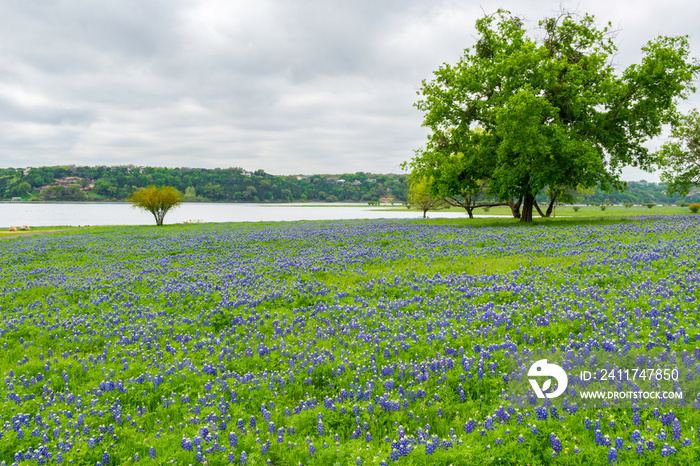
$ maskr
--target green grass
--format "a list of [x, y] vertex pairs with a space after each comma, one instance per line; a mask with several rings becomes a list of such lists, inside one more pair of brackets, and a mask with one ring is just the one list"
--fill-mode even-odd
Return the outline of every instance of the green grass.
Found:
[[[543, 219], [524, 226], [511, 218], [233, 223], [122, 227], [94, 227], [0, 242], [0, 343], [4, 350], [0, 356], [0, 414], [5, 422], [22, 412], [32, 416], [22, 438], [6, 427], [0, 440], [0, 458], [10, 465], [17, 451], [44, 444], [54, 453], [65, 437], [72, 446], [64, 453], [64, 463], [95, 465], [108, 450], [111, 464], [129, 464], [136, 453], [144, 464], [197, 464], [194, 453], [179, 446], [183, 436], [193, 440], [202, 427], [227, 422], [217, 442], [227, 451], [206, 453], [209, 465], [227, 463], [229, 431], [238, 432], [237, 459], [245, 449], [251, 464], [354, 464], [358, 456], [366, 466], [388, 459], [400, 425], [414, 439], [427, 423], [440, 442], [455, 435], [454, 445], [428, 456], [423, 443], [395, 464], [567, 464], [606, 464], [610, 447], [595, 445], [593, 430], [585, 428], [584, 419], [601, 420], [601, 429], [614, 442], [619, 435], [628, 446], [634, 429], [658, 444], [641, 458], [633, 450], [620, 452], [620, 464], [692, 464], [698, 457], [700, 416], [693, 408], [673, 408], [692, 446], [682, 446], [651, 408], [643, 409], [638, 427], [629, 408], [583, 409], [570, 414], [557, 404], [562, 419], [538, 419], [531, 408], [519, 424], [516, 414], [487, 431], [485, 422], [505, 401], [503, 376], [516, 356], [584, 342], [669, 342], [677, 353], [694, 353], [699, 327], [697, 309], [700, 293], [696, 280], [700, 229], [695, 215], [642, 220], [623, 215], [601, 215]], [[483, 354], [475, 350], [508, 341], [518, 348], [489, 348], [480, 379], [476, 360], [464, 370], [461, 356], [448, 353], [462, 348], [467, 359]], [[278, 444], [260, 410], [273, 400], [269, 421], [295, 431]], [[91, 450], [86, 442], [112, 423], [116, 431]], [[341, 391], [371, 390], [371, 398], [340, 398]], [[382, 409], [379, 396], [402, 403], [399, 410]], [[550, 435], [556, 433], [564, 449], [553, 458]], [[366, 423], [373, 439], [353, 435], [359, 424]], [[124, 383], [125, 391], [109, 391], [104, 384], [111, 381]], [[669, 458], [660, 454], [664, 442], [679, 450]], [[111, 415], [117, 399], [124, 418], [120, 424]], [[82, 408], [64, 399], [70, 393], [82, 396]], [[294, 413], [295, 408], [315, 398], [317, 406]], [[90, 431], [87, 435], [75, 425], [79, 414]], [[479, 423], [470, 434], [463, 429], [470, 418]], [[251, 415], [256, 417], [259, 433], [247, 427]], [[268, 385], [271, 372], [286, 382]], [[317, 433], [318, 415], [323, 415], [324, 434]], [[247, 434], [236, 430], [238, 418], [245, 422]], [[315, 443], [316, 455], [309, 456], [307, 441]], [[148, 458], [149, 447], [156, 448], [157, 459]], [[380, 368], [394, 366], [390, 375], [383, 375]], [[667, 339], [682, 331], [689, 338]], [[663, 427], [670, 438], [657, 440]], [[268, 454], [260, 448], [270, 439]], [[259, 354], [262, 343], [271, 351]], [[217, 422], [203, 420], [217, 414]], [[162, 384], [152, 382], [161, 373]]]

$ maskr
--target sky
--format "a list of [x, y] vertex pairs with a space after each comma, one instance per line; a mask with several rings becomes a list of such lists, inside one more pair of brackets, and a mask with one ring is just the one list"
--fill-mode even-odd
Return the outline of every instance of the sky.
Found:
[[[422, 82], [444, 63], [455, 63], [476, 38], [475, 20], [502, 7], [524, 17], [529, 28], [563, 8], [595, 15], [599, 26], [610, 21], [619, 31], [616, 40], [619, 51], [615, 61], [621, 70], [641, 59], [641, 47], [656, 36], [691, 34], [691, 54], [700, 57], [700, 38], [693, 34], [700, 22], [700, 4], [694, 0], [640, 1], [504, 1], [500, 2], [383, 0], [35, 0], [3, 0], [0, 4], [0, 168], [74, 164], [263, 169], [272, 175], [355, 172], [402, 173], [401, 163], [410, 160], [426, 140], [427, 130], [421, 126], [423, 114], [413, 106]], [[657, 174], [625, 169], [622, 179], [658, 181]], [[695, 94], [682, 108], [700, 107], [700, 94]], [[663, 144], [663, 138], [651, 142], [652, 146]]]

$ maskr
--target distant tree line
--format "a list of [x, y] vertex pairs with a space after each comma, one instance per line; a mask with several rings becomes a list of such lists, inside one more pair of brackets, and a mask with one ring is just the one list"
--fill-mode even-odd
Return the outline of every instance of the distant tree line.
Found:
[[337, 175], [277, 176], [266, 173], [262, 170], [251, 172], [238, 168], [216, 169], [121, 166], [96, 166], [92, 167], [71, 165], [33, 168], [12, 168], [0, 169], [0, 200], [19, 198], [26, 200], [77, 201], [126, 201], [136, 189], [151, 186], [173, 186], [185, 194], [185, 201], [245, 202], [373, 202], [388, 201], [402, 203], [407, 201], [407, 175], [359, 173]]
[[[642, 181], [635, 182], [626, 182], [623, 191], [606, 191], [599, 185], [593, 188], [577, 190], [573, 189], [559, 194], [557, 204], [608, 205], [620, 205], [628, 203], [642, 205], [647, 203], [664, 204], [688, 204], [694, 202], [700, 202], [700, 189], [691, 188], [687, 195], [676, 193], [669, 195], [668, 185], [664, 182], [658, 183]], [[545, 206], [551, 201], [551, 194], [546, 190], [535, 196], [538, 204]]]
[[[619, 191], [605, 192], [598, 186], [592, 191], [580, 193], [574, 193], [574, 203], [589, 204], [618, 204], [631, 203], [639, 205], [651, 202], [658, 204], [674, 204], [700, 202], [700, 189], [696, 189], [691, 188], [688, 194], [684, 196], [677, 193], [669, 196], [668, 184], [664, 182], [660, 183], [646, 182], [643, 181], [639, 182], [627, 182], [627, 188], [623, 191]], [[542, 196], [537, 200], [543, 202], [548, 197]]]
[[[0, 199], [21, 198], [25, 200], [70, 201], [126, 201], [135, 190], [152, 185], [161, 186], [173, 186], [185, 194], [185, 201], [243, 202], [378, 202], [382, 200], [403, 203], [407, 201], [408, 184], [407, 175], [385, 175], [360, 172], [351, 174], [296, 176], [277, 176], [268, 174], [261, 170], [249, 172], [240, 168], [216, 169], [113, 166], [80, 167], [71, 165], [33, 168], [12, 168], [0, 169]], [[570, 194], [569, 203], [591, 204], [654, 203], [664, 204], [700, 202], [700, 190], [693, 188], [687, 196], [673, 195], [669, 197], [666, 183], [628, 182], [625, 191], [605, 192], [598, 187]], [[550, 197], [544, 191], [535, 199], [545, 206]]]

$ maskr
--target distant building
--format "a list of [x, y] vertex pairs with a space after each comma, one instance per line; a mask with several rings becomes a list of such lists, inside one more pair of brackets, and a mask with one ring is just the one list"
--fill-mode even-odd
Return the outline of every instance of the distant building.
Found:
[[362, 182], [358, 180], [356, 180], [351, 183], [352, 186], [358, 186], [362, 185]]
[[14, 202], [22, 201], [22, 198], [20, 197], [13, 197], [12, 196], [11, 201]]
[[342, 185], [347, 181], [343, 179], [342, 179], [338, 179], [336, 183], [340, 185]]
[[376, 183], [376, 179], [369, 179], [369, 177], [366, 181], [369, 183]]

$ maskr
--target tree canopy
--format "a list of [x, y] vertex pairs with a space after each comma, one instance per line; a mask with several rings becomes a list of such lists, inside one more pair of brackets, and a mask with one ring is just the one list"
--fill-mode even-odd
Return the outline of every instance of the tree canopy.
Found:
[[175, 188], [170, 186], [163, 186], [161, 187], [152, 186], [136, 190], [128, 200], [133, 203], [134, 207], [140, 208], [152, 213], [158, 226], [162, 226], [164, 217], [169, 210], [180, 205], [184, 198], [183, 194]]
[[[563, 13], [558, 17], [541, 20], [535, 34], [529, 35], [522, 19], [500, 9], [496, 14], [480, 18], [476, 23], [478, 39], [474, 47], [465, 49], [463, 56], [456, 65], [445, 64], [434, 72], [435, 78], [429, 82], [423, 81], [416, 107], [425, 113], [423, 125], [430, 129], [427, 143], [410, 163], [412, 171], [438, 180], [446, 178], [434, 174], [446, 166], [453, 173], [447, 178], [460, 181], [469, 193], [486, 181], [489, 195], [500, 200], [523, 199], [521, 221], [530, 222], [536, 195], [546, 189], [556, 192], [572, 186], [586, 188], [600, 185], [605, 189], [622, 188], [620, 177], [622, 167], [630, 165], [649, 169], [657, 159], [643, 144], [661, 133], [663, 125], [677, 121], [677, 102], [694, 90], [692, 83], [700, 68], [689, 56], [687, 37], [660, 37], [643, 47], [641, 61], [618, 74], [611, 62], [616, 50], [610, 25], [598, 29], [592, 16]], [[444, 184], [436, 183], [430, 189], [444, 194]]]
[[673, 128], [670, 141], [663, 145], [659, 152], [662, 162], [663, 171], [662, 178], [669, 183], [668, 188], [669, 193], [687, 194], [693, 185], [700, 185], [700, 114], [696, 108], [680, 119], [679, 123]]

